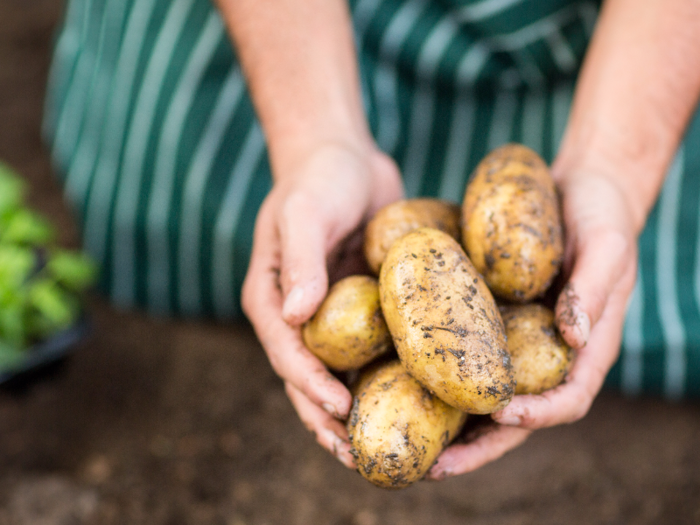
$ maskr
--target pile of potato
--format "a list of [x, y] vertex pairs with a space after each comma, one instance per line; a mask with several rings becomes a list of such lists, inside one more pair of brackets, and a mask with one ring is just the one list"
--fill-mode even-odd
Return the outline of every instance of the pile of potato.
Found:
[[[306, 346], [334, 371], [362, 370], [352, 390], [355, 399], [347, 425], [359, 473], [377, 486], [401, 489], [422, 478], [443, 449], [459, 434], [468, 414], [489, 414], [506, 406], [515, 394], [540, 393], [561, 383], [570, 367], [573, 355], [556, 330], [551, 310], [533, 302], [546, 292], [559, 270], [563, 253], [563, 235], [555, 186], [544, 161], [527, 147], [511, 144], [493, 151], [478, 165], [467, 188], [462, 207], [435, 199], [416, 199], [397, 202], [379, 211], [366, 227], [365, 252], [369, 267], [380, 277], [353, 276], [336, 283], [314, 317], [302, 329]], [[393, 347], [399, 359], [389, 357]]]

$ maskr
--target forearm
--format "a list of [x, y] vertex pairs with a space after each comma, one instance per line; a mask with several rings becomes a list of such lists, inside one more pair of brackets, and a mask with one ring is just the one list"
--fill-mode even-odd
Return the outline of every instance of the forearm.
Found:
[[216, 0], [235, 43], [238, 55], [244, 69], [255, 106], [268, 142], [274, 173], [278, 175], [276, 165], [292, 166], [299, 156], [321, 143], [339, 143], [355, 148], [354, 141], [366, 140], [369, 135], [365, 121], [360, 93], [350, 14], [345, 0]]
[[568, 127], [554, 168], [557, 175], [576, 170], [609, 172], [629, 198], [635, 227], [639, 233], [663, 181], [663, 177], [680, 141], [686, 125], [696, 105], [700, 87], [700, 3], [694, 0], [606, 0], [578, 82]]

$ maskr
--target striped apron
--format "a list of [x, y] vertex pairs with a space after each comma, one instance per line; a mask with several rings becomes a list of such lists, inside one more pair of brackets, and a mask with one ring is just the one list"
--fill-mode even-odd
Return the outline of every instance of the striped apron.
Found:
[[[214, 316], [223, 320], [241, 316], [240, 291], [250, 255], [255, 214], [272, 184], [265, 143], [223, 22], [209, 0], [68, 0], [64, 21], [57, 38], [49, 81], [43, 132], [66, 195], [81, 223], [84, 246], [102, 265], [102, 287], [117, 306], [139, 306], [160, 314]], [[470, 172], [488, 151], [510, 140], [526, 144], [551, 162], [567, 121], [575, 78], [597, 17], [599, 1], [589, 0], [351, 0], [366, 112], [376, 143], [396, 160], [402, 170], [408, 196], [433, 196], [460, 201]], [[700, 178], [691, 175], [700, 170], [700, 119], [693, 120], [640, 240], [640, 272], [625, 324], [622, 353], [607, 382], [630, 394], [648, 392], [675, 398], [700, 395]]]

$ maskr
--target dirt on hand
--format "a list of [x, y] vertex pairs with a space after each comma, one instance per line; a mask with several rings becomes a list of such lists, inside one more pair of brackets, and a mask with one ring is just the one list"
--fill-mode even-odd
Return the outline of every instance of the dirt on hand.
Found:
[[[167, 320], [116, 311], [97, 297], [91, 303], [92, 335], [60, 366], [22, 388], [0, 391], [0, 525], [82, 524], [175, 525], [182, 524], [261, 525], [410, 525], [439, 523], [443, 525], [598, 524], [700, 524], [700, 405], [689, 402], [673, 404], [653, 399], [626, 399], [614, 393], [602, 393], [585, 419], [574, 424], [536, 432], [523, 446], [477, 472], [440, 482], [422, 482], [397, 493], [376, 488], [321, 449], [300, 422], [247, 323], [224, 325], [198, 321]], [[3, 1], [0, 19], [0, 156], [26, 176], [31, 186], [30, 203], [58, 225], [64, 245], [78, 246], [75, 224], [52, 174], [47, 153], [40, 143], [40, 121], [52, 36], [61, 14], [61, 3], [50, 0]]]

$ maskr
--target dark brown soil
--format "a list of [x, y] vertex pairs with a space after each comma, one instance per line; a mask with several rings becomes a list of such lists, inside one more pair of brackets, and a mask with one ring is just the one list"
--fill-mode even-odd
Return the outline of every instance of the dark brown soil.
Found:
[[[582, 422], [536, 433], [523, 447], [475, 473], [437, 483], [420, 483], [399, 493], [376, 489], [321, 449], [300, 423], [247, 324], [219, 325], [148, 318], [142, 314], [117, 312], [97, 297], [92, 303], [93, 335], [54, 373], [15, 392], [0, 391], [0, 524], [149, 524], [294, 525], [465, 524], [700, 524], [700, 406], [696, 403], [669, 404], [655, 399], [629, 400], [611, 393], [602, 395]], [[31, 203], [61, 226], [64, 243], [76, 246], [75, 228], [52, 177], [46, 153], [39, 140], [39, 125], [50, 42], [61, 9], [54, 0], [2, 0], [0, 11], [0, 156], [26, 175], [32, 186]]]

